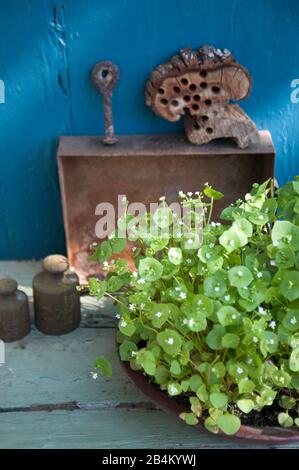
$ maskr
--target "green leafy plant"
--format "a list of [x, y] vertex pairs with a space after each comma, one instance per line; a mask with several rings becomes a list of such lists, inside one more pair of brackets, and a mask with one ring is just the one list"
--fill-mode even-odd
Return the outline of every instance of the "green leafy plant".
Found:
[[[189, 205], [191, 221], [188, 233], [176, 232], [185, 222], [177, 223], [176, 216], [161, 197], [161, 205], [155, 213], [142, 215], [143, 230], [135, 228], [125, 241], [119, 238], [117, 232], [96, 248], [93, 258], [105, 263], [107, 274], [106, 280], [89, 279], [90, 293], [100, 298], [107, 294], [119, 304], [118, 341], [121, 360], [129, 362], [132, 369], [142, 371], [166, 393], [175, 399], [180, 395], [189, 403], [190, 412], [181, 413], [181, 418], [193, 426], [202, 418], [207, 429], [214, 433], [221, 431], [229, 435], [238, 432], [243, 414], [262, 412], [267, 406], [277, 410], [277, 424], [287, 427], [299, 424], [298, 410], [299, 366], [299, 177], [274, 193], [272, 180], [253, 187], [251, 193], [222, 211], [220, 223], [211, 221], [214, 202], [223, 196], [209, 185], [195, 195], [179, 193], [181, 207]], [[126, 259], [111, 260], [111, 255], [122, 250], [128, 241], [134, 244], [131, 251], [136, 269], [131, 271]], [[119, 227], [129, 226], [134, 218], [128, 215], [119, 222]], [[99, 364], [102, 372], [112, 372], [102, 357]], [[154, 235], [144, 232], [152, 222], [158, 228]], [[166, 227], [176, 229], [166, 235], [161, 232]], [[200, 232], [196, 223], [198, 217], [203, 225]]]

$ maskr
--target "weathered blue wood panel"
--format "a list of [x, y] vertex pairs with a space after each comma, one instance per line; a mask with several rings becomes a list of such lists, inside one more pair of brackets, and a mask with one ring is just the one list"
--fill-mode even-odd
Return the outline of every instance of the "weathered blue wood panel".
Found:
[[195, 47], [207, 43], [232, 49], [237, 59], [249, 69], [254, 79], [253, 92], [243, 106], [260, 128], [269, 128], [272, 133], [278, 156], [276, 174], [281, 184], [299, 172], [299, 139], [296, 126], [299, 116], [299, 104], [290, 102], [291, 81], [299, 77], [299, 62], [298, 43], [299, 5], [297, 0], [263, 0], [116, 0], [18, 0], [1, 2], [0, 31], [0, 79], [5, 83], [5, 103], [0, 105], [0, 258], [23, 258], [40, 257], [50, 252], [64, 250], [64, 241], [55, 158], [56, 138], [61, 134], [95, 134], [102, 130], [101, 101], [91, 86], [89, 76], [91, 67], [96, 61], [108, 58], [118, 63], [121, 69], [122, 79], [115, 93], [114, 101], [116, 128], [119, 133], [175, 132], [182, 129], [181, 124], [168, 123], [153, 115], [144, 104], [144, 84], [152, 68], [183, 46]]

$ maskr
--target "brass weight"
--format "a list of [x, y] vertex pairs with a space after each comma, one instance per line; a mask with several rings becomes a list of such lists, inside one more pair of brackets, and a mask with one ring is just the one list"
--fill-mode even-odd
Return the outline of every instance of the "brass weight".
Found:
[[44, 270], [36, 275], [33, 280], [33, 291], [34, 301], [35, 321], [37, 328], [45, 334], [54, 335], [59, 335], [67, 333], [78, 327], [80, 323], [80, 298], [76, 287], [79, 283], [78, 276], [73, 272], [69, 270], [68, 260], [64, 256], [58, 255], [50, 255], [43, 260], [43, 264]]

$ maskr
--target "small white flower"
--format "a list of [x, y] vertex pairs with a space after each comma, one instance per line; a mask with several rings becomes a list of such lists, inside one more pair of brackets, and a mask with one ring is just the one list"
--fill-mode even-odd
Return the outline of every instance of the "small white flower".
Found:
[[274, 330], [276, 326], [276, 322], [274, 320], [270, 322], [269, 325], [273, 330]]
[[127, 200], [126, 196], [123, 196], [121, 200], [121, 201], [124, 205], [127, 201]]
[[197, 302], [197, 305], [202, 305], [202, 301], [200, 298]]
[[209, 248], [213, 248], [214, 247], [214, 243], [210, 243], [209, 246]]
[[206, 253], [206, 258], [209, 259], [211, 258], [211, 254], [210, 253]]
[[262, 278], [263, 277], [263, 273], [261, 272], [257, 272], [257, 278]]
[[159, 199], [159, 201], [163, 202], [167, 199], [166, 198], [165, 196], [161, 196]]
[[192, 244], [193, 242], [193, 241], [190, 237], [187, 241], [188, 244]]
[[184, 325], [187, 325], [188, 324], [188, 320], [186, 319], [184, 319], [183, 322]]
[[187, 194], [190, 198], [193, 194], [193, 192], [187, 192]]
[[229, 244], [230, 247], [234, 247], [235, 245], [235, 241], [234, 240], [230, 240], [228, 244]]
[[91, 372], [92, 378], [92, 379], [96, 380], [98, 377], [98, 373], [94, 372]]
[[127, 326], [127, 322], [123, 320], [120, 322], [120, 327], [125, 328]]
[[269, 344], [273, 345], [274, 344], [274, 340], [275, 339], [271, 338], [267, 341], [268, 343]]
[[206, 182], [205, 181], [204, 186], [208, 186], [209, 184], [210, 183]]
[[292, 235], [290, 234], [288, 234], [287, 237], [286, 237], [289, 242], [292, 240]]
[[297, 319], [294, 317], [293, 316], [290, 320], [290, 323], [293, 325], [297, 324]]
[[166, 341], [167, 344], [172, 345], [174, 344], [174, 339], [171, 337], [169, 337]]
[[234, 313], [232, 316], [232, 319], [236, 319], [237, 317], [236, 313], [235, 315]]
[[243, 275], [243, 273], [240, 269], [237, 273], [239, 277], [242, 277]]
[[192, 259], [188, 258], [186, 261], [187, 264], [192, 264]]
[[103, 264], [104, 267], [107, 268], [109, 267], [109, 262], [108, 261], [104, 261]]
[[273, 246], [276, 247], [277, 247], [279, 243], [277, 242], [279, 241], [275, 240], [273, 242]]
[[131, 354], [132, 358], [133, 357], [137, 356], [137, 352], [136, 351], [132, 351]]
[[120, 319], [120, 315], [118, 314], [116, 314], [115, 317], [116, 319]]
[[219, 292], [220, 291], [220, 287], [219, 286], [215, 286], [214, 289], [215, 292]]
[[237, 370], [236, 370], [238, 374], [242, 374], [244, 371], [241, 367], [237, 367]]
[[250, 356], [247, 361], [248, 364], [252, 364], [253, 362], [253, 360]]
[[180, 287], [177, 287], [176, 286], [175, 291], [179, 292], [181, 289]]
[[259, 306], [258, 309], [258, 313], [259, 311], [260, 315], [266, 315], [267, 312], [266, 311], [263, 307]]
[[194, 319], [191, 318], [188, 322], [188, 326], [191, 327], [192, 327], [196, 324], [195, 323]]
[[178, 194], [180, 196], [178, 197], [182, 197], [181, 198], [185, 196], [184, 192], [181, 190], [180, 190]]
[[220, 222], [216, 222], [215, 226], [216, 224], [216, 227], [218, 227], [222, 224]]
[[137, 247], [135, 246], [132, 247], [132, 252], [134, 253], [137, 249]]
[[216, 371], [215, 367], [214, 367], [210, 370], [214, 373], [216, 372]]
[[142, 310], [145, 306], [145, 304], [143, 303], [142, 304], [141, 302], [140, 307]]
[[230, 299], [230, 295], [228, 294], [224, 296], [224, 300], [227, 301], [231, 300]]
[[263, 215], [262, 214], [258, 216], [259, 221], [260, 220], [263, 220]]
[[162, 315], [163, 314], [159, 311], [155, 313], [155, 317], [160, 318]]
[[138, 273], [139, 272], [135, 271], [132, 273], [132, 276], [135, 280], [138, 276]]
[[213, 227], [217, 226], [216, 225], [216, 224], [213, 220], [211, 223], [212, 228]]
[[144, 284], [145, 283], [145, 279], [144, 278], [140, 278], [137, 282], [140, 284]]
[[258, 343], [258, 338], [255, 336], [253, 336], [253, 341], [254, 343]]
[[133, 303], [131, 304], [129, 304], [129, 310], [134, 311], [136, 307], [137, 306]]
[[276, 264], [274, 260], [270, 260], [270, 265], [274, 267], [276, 266]]
[[281, 377], [279, 380], [281, 384], [282, 382], [282, 385], [285, 381], [284, 377]]
[[170, 395], [174, 395], [176, 394], [178, 390], [177, 389], [174, 385], [170, 385], [169, 388], [169, 393]]
[[186, 294], [183, 292], [182, 291], [179, 295], [179, 296], [181, 299], [185, 299], [186, 298]]

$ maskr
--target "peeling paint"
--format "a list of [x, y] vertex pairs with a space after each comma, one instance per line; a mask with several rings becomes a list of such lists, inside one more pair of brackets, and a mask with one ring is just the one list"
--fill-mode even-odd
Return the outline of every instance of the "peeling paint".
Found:
[[0, 76], [5, 85], [6, 102], [0, 105], [0, 258], [39, 258], [55, 251], [64, 252], [65, 248], [55, 154], [59, 134], [97, 134], [103, 130], [103, 123], [101, 99], [90, 83], [90, 70], [97, 61], [109, 59], [120, 65], [121, 79], [114, 95], [115, 126], [119, 134], [176, 132], [183, 130], [182, 123], [172, 125], [154, 115], [144, 104], [144, 86], [151, 69], [168, 58], [180, 48], [186, 46], [194, 48], [207, 43], [232, 49], [237, 60], [248, 68], [253, 78], [252, 95], [241, 105], [260, 127], [270, 129], [277, 151], [276, 175], [280, 185], [299, 171], [299, 139], [298, 135], [299, 103], [292, 103], [290, 83], [299, 78], [298, 32], [299, 16], [299, 1], [253, 0], [176, 0], [175, 4], [170, 0], [113, 0], [75, 0], [29, 0], [18, 3], [18, 9], [9, 1], [1, 8], [0, 27]]

